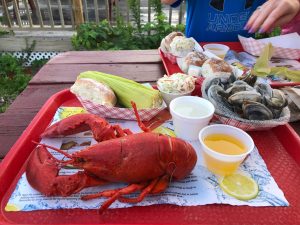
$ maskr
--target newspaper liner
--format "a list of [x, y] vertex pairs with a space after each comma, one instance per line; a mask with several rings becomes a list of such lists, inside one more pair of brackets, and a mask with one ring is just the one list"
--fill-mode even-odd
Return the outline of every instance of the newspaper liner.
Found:
[[[131, 108], [126, 108], [112, 107], [99, 104], [96, 104], [91, 101], [87, 100], [83, 100], [81, 97], [76, 95], [78, 99], [84, 108], [84, 109], [90, 113], [106, 118], [120, 119], [129, 120], [136, 120], [136, 117], [133, 109]], [[148, 121], [150, 120], [160, 112], [166, 108], [166, 105], [163, 101], [163, 104], [158, 108], [138, 109], [138, 113], [142, 121]]]
[[[239, 128], [245, 131], [267, 130], [280, 125], [283, 125], [289, 122], [290, 116], [290, 111], [288, 107], [285, 107], [282, 111], [280, 116], [278, 119], [259, 121], [261, 120], [250, 120], [239, 117], [239, 115], [223, 105], [219, 104], [216, 104], [216, 102], [211, 101], [212, 103], [215, 107], [215, 112], [214, 116], [223, 123], [229, 125]], [[213, 78], [204, 79], [201, 90], [202, 94], [202, 97], [209, 100], [209, 99], [206, 92], [204, 91], [208, 88], [209, 83]]]

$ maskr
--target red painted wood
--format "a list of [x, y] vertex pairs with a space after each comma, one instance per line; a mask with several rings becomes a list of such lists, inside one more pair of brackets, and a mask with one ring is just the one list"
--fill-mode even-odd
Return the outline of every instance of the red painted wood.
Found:
[[141, 64], [150, 63], [160, 63], [161, 61], [160, 57], [157, 54], [157, 50], [123, 50], [121, 51], [73, 51], [62, 53], [52, 59], [47, 63], [50, 64], [95, 64], [93, 63], [100, 64], [114, 64], [112, 63], [121, 64], [125, 64], [127, 63], [132, 64], [143, 63]]
[[149, 64], [134, 64], [136, 63], [128, 64], [81, 64], [46, 64], [34, 77], [30, 82], [30, 84], [50, 84], [59, 83], [57, 84], [66, 83], [74, 83], [77, 77], [81, 72], [88, 71], [98, 71], [115, 75], [121, 76], [125, 78], [134, 80], [138, 82], [151, 82], [155, 81], [164, 75], [164, 71], [163, 67], [161, 63]]
[[5, 113], [0, 114], [0, 158], [4, 158], [4, 157], [23, 132], [34, 117], [46, 101], [54, 94], [62, 90], [70, 87], [70, 84], [59, 84], [55, 85], [43, 85], [33, 86], [29, 85], [16, 99], [8, 109]]

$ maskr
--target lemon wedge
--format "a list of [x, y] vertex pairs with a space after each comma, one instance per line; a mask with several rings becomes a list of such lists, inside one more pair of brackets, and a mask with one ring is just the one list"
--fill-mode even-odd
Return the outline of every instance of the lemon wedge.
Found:
[[10, 212], [20, 211], [20, 210], [16, 205], [10, 204], [8, 203], [5, 208], [5, 211]]
[[60, 119], [64, 119], [70, 116], [81, 113], [85, 113], [86, 112], [84, 108], [80, 107], [65, 107], [61, 108], [61, 110], [59, 114]]
[[171, 137], [176, 137], [175, 133], [171, 129], [161, 126], [153, 130], [153, 132], [158, 133], [165, 135], [167, 135]]
[[232, 196], [240, 200], [249, 200], [254, 198], [257, 196], [259, 189], [258, 190], [258, 185], [255, 180], [247, 176], [246, 176], [239, 174], [233, 174], [231, 175], [226, 176], [220, 181], [220, 185], [223, 191]]

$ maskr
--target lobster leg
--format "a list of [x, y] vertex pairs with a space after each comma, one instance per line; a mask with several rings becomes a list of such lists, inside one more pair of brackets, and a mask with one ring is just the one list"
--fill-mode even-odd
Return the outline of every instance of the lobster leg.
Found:
[[147, 195], [150, 193], [157, 184], [159, 181], [158, 177], [157, 179], [152, 180], [149, 185], [145, 188], [143, 190], [140, 195], [136, 198], [129, 198], [121, 197], [118, 199], [122, 202], [129, 203], [137, 203], [142, 201], [146, 196]]
[[[132, 184], [124, 188], [116, 190], [109, 190], [94, 194], [84, 196], [80, 199], [84, 200], [88, 200], [97, 198], [102, 197], [108, 197], [109, 199], [103, 203], [104, 204], [100, 207], [99, 211], [102, 212], [108, 208], [112, 203], [118, 199], [122, 202], [131, 203], [136, 203], [140, 202], [144, 199], [146, 195], [150, 193], [159, 182], [161, 180], [158, 178], [151, 181], [150, 184], [145, 183], [137, 184]], [[136, 198], [127, 198], [121, 196], [125, 195], [130, 194], [137, 191], [142, 190], [141, 194]]]
[[93, 194], [85, 195], [81, 197], [81, 200], [87, 201], [88, 200], [94, 199], [102, 197], [110, 198], [111, 197], [115, 194], [120, 190], [122, 189], [117, 189], [115, 190], [109, 190]]
[[167, 189], [170, 182], [170, 177], [169, 175], [166, 175], [162, 176], [154, 187], [151, 191], [151, 194], [157, 194], [162, 192], [166, 190]]
[[[140, 186], [135, 184], [133, 184], [126, 187], [124, 188], [115, 193], [113, 196], [103, 203], [99, 210], [100, 213], [107, 209], [113, 202], [117, 200], [120, 196], [132, 193], [142, 188], [144, 188]], [[147, 186], [145, 187], [140, 196], [141, 200], [139, 201], [142, 201], [145, 196], [149, 193], [150, 193], [151, 189], [155, 186], [158, 180], [158, 178], [151, 181], [151, 183]]]
[[143, 124], [138, 113], [137, 108], [135, 102], [131, 101], [131, 104], [133, 108], [138, 124], [139, 127], [145, 132], [149, 132], [151, 131], [150, 128], [146, 127], [145, 124]]
[[154, 186], [149, 189], [151, 185], [151, 184], [141, 192], [141, 194], [136, 198], [131, 198], [121, 197], [118, 199], [120, 202], [131, 203], [137, 203], [142, 201], [146, 195], [150, 193], [153, 194], [157, 194], [162, 192], [166, 189], [167, 189], [169, 182], [169, 175], [164, 175], [166, 176], [161, 177], [158, 181], [154, 180], [156, 182]]
[[110, 198], [119, 193], [120, 191], [125, 192], [127, 193], [125, 194], [129, 194], [139, 190], [142, 190], [148, 184], [144, 183], [142, 184], [132, 184], [127, 186], [127, 187], [114, 190], [108, 190], [93, 194], [86, 195], [81, 197], [82, 200], [89, 200], [97, 198], [104, 197]]

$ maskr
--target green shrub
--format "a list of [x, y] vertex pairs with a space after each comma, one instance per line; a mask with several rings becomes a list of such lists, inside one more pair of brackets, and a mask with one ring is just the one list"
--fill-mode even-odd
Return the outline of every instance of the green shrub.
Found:
[[20, 60], [10, 54], [4, 54], [0, 56], [0, 76], [10, 76], [10, 77], [21, 74], [23, 73], [22, 62], [21, 64]]
[[0, 113], [3, 113], [6, 109], [12, 102], [26, 87], [32, 76], [24, 74], [19, 74], [12, 77], [6, 76], [1, 76], [0, 79]]
[[[33, 41], [30, 45], [26, 38], [26, 48], [22, 50], [22, 57], [18, 58], [8, 53], [0, 54], [0, 113], [4, 112], [6, 109], [19, 94], [25, 89], [33, 75], [50, 59], [45, 58], [43, 59], [35, 60], [31, 62], [30, 61], [31, 56], [37, 42]], [[30, 64], [32, 65], [29, 68], [24, 66]]]
[[34, 75], [49, 61], [49, 58], [44, 58], [42, 59], [37, 59], [31, 62], [31, 74]]
[[130, 25], [119, 25], [114, 27], [110, 26], [107, 20], [104, 20], [99, 23], [87, 23], [80, 25], [75, 36], [72, 37], [72, 44], [75, 50], [95, 50], [93, 49], [102, 50], [111, 50], [116, 49], [114, 50], [122, 49], [126, 48], [126, 46], [130, 49], [137, 49], [136, 45], [132, 41], [134, 38], [132, 32], [134, 31]]
[[0, 69], [1, 67], [0, 74], [0, 113], [4, 112], [6, 109], [12, 102], [26, 87], [31, 78], [31, 74], [26, 74], [22, 65], [22, 60], [18, 59], [10, 54], [3, 54], [1, 55], [0, 56]]
[[173, 31], [184, 31], [184, 25], [173, 26], [168, 23], [166, 17], [162, 11], [162, 6], [159, 0], [151, 0], [151, 6], [155, 13], [154, 19], [152, 22], [143, 24], [140, 18], [140, 13], [139, 0], [129, 0], [128, 5], [133, 17], [133, 23], [126, 23], [117, 8], [115, 10], [116, 18], [116, 24], [112, 27], [107, 20], [102, 21], [99, 23], [87, 23], [80, 25], [77, 29], [77, 33], [72, 38], [72, 44], [75, 50], [124, 50], [147, 49], [153, 49], [158, 48], [163, 37]]

